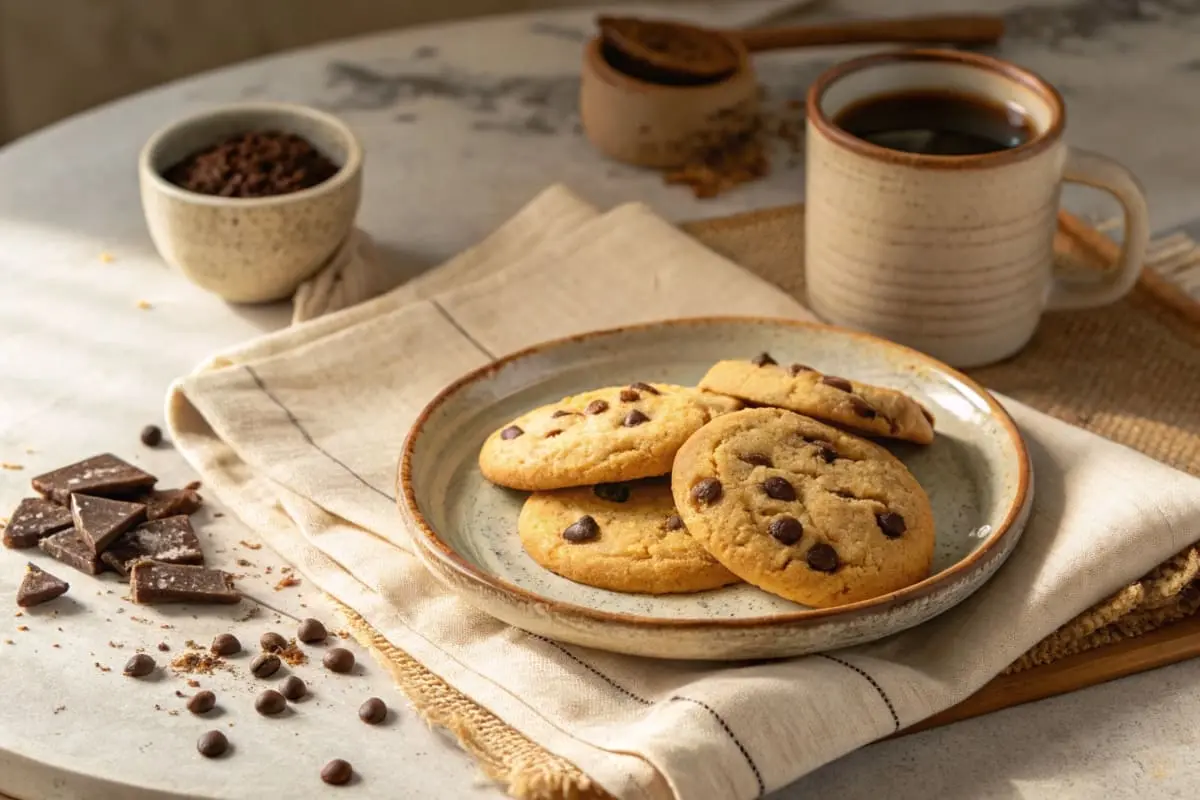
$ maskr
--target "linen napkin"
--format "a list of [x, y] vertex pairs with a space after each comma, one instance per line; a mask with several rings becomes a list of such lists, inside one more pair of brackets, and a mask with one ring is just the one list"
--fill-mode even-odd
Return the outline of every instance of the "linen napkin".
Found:
[[212, 490], [312, 582], [360, 614], [392, 644], [543, 748], [570, 761], [618, 798], [757, 798], [856, 748], [963, 700], [1055, 628], [1200, 537], [1200, 481], [1009, 399], [1000, 398], [1021, 427], [1032, 456], [1036, 489], [1032, 517], [1016, 552], [989, 583], [961, 605], [920, 627], [876, 643], [815, 656], [755, 665], [667, 662], [618, 655], [552, 642], [505, 625], [472, 608], [441, 587], [416, 560], [394, 506], [394, 478], [398, 451], [416, 414], [438, 390], [468, 370], [538, 341], [620, 324], [706, 314], [811, 317], [796, 300], [705, 248], [637, 203], [601, 213], [559, 186], [544, 192], [489, 238], [446, 264], [384, 296], [220, 353], [172, 386], [166, 410], [174, 441]]

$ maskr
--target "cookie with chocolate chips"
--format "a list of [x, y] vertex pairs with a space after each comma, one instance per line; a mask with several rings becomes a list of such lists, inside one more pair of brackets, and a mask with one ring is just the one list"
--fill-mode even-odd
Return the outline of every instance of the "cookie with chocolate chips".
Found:
[[858, 382], [841, 376], [823, 373], [803, 364], [776, 363], [774, 359], [761, 356], [745, 361], [729, 360], [719, 362], [709, 369], [699, 385], [702, 389], [736, 398], [755, 405], [787, 409], [865, 435], [905, 440], [920, 444], [930, 444], [934, 437], [934, 416], [914, 399], [896, 390]]
[[672, 477], [672, 490], [677, 510], [694, 538], [725, 567], [745, 581], [774, 594], [812, 607], [832, 607], [885, 595], [922, 580], [929, 574], [935, 541], [933, 514], [928, 496], [904, 464], [881, 446], [804, 416], [777, 408], [754, 408], [726, 414], [701, 428], [678, 452]]
[[519, 518], [518, 529], [523, 547], [535, 562], [555, 573], [579, 583], [620, 592], [656, 594], [696, 592], [725, 586], [739, 580], [692, 538], [675, 509], [669, 482], [663, 478], [644, 481], [534, 493], [526, 500]]
[[675, 453], [689, 436], [714, 417], [742, 407], [739, 400], [677, 385], [637, 383], [589, 391], [533, 410], [502, 426], [488, 437], [481, 450], [478, 463], [484, 476], [493, 483], [519, 490], [544, 491], [661, 476], [670, 472]]

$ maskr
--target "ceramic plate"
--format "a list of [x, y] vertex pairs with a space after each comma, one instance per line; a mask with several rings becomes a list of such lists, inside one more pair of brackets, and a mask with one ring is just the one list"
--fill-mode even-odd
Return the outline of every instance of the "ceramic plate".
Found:
[[[857, 644], [887, 636], [927, 620], [960, 602], [985, 583], [1013, 550], [1026, 520], [1032, 498], [1029, 460], [1015, 424], [991, 396], [971, 380], [923, 354], [876, 338], [825, 326], [773, 319], [710, 318], [673, 321], [599, 332], [547, 343], [506, 357], [467, 375], [443, 391], [424, 409], [406, 442], [399, 469], [399, 507], [411, 527], [422, 561], [446, 585], [481, 610], [522, 629], [570, 643], [644, 656], [684, 659], [734, 659], [784, 657]], [[617, 593], [577, 584], [543, 569], [524, 553], [517, 534], [517, 518], [526, 494], [494, 486], [482, 477], [476, 461], [485, 436], [526, 410], [593, 388], [643, 381], [694, 385], [715, 360], [753, 357], [766, 350], [782, 363], [799, 362], [839, 375], [904, 391], [926, 405], [937, 418], [937, 438], [931, 446], [885, 445], [907, 464], [931, 497], [938, 539], [931, 577], [887, 596], [830, 609], [810, 609], [744, 585], [690, 595], [654, 596]]]

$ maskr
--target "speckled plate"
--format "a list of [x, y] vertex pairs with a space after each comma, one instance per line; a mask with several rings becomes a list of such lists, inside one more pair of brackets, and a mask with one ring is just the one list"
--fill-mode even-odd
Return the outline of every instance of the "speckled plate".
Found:
[[[1029, 459], [1015, 424], [995, 400], [969, 378], [920, 353], [876, 338], [825, 326], [776, 319], [708, 318], [673, 321], [597, 332], [547, 343], [506, 357], [453, 383], [424, 408], [405, 444], [399, 471], [399, 508], [410, 525], [422, 561], [447, 586], [481, 610], [522, 629], [570, 643], [638, 655], [678, 659], [735, 659], [785, 657], [872, 641], [921, 623], [956, 605], [984, 584], [1011, 553], [1025, 524], [1033, 495]], [[557, 576], [534, 563], [523, 551], [515, 528], [525, 494], [494, 486], [483, 478], [476, 463], [485, 436], [524, 411], [591, 388], [647, 381], [693, 385], [717, 359], [749, 358], [765, 349], [782, 363], [799, 362], [840, 375], [905, 391], [927, 406], [937, 417], [937, 439], [931, 446], [887, 445], [912, 471], [930, 495], [936, 519], [937, 544], [931, 577], [889, 595], [831, 609], [810, 609], [744, 585], [690, 595], [653, 596], [618, 593], [584, 586]]]

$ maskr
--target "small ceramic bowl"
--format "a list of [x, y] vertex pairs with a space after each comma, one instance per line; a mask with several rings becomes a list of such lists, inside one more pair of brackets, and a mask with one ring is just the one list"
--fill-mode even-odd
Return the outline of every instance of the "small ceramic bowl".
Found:
[[[163, 258], [198, 285], [234, 303], [261, 303], [287, 298], [328, 259], [351, 232], [361, 199], [363, 150], [353, 132], [336, 117], [305, 106], [271, 103], [225, 106], [176, 121], [152, 135], [141, 151], [138, 170], [143, 209], [152, 239]], [[194, 193], [166, 181], [164, 171], [193, 153], [241, 132], [274, 130], [301, 136], [341, 168], [337, 173], [317, 186], [292, 193], [260, 198], [231, 198]]]

